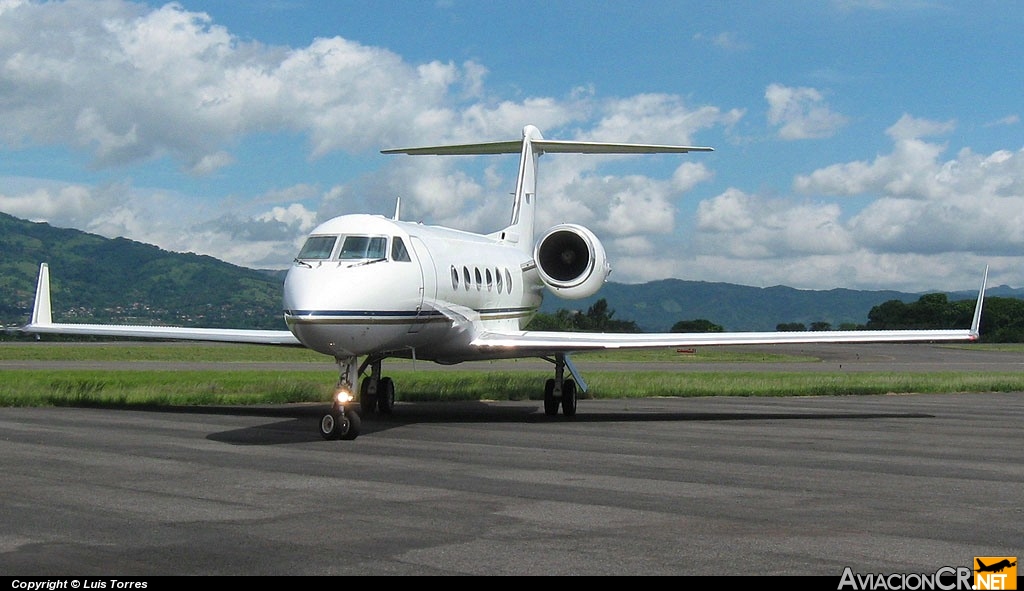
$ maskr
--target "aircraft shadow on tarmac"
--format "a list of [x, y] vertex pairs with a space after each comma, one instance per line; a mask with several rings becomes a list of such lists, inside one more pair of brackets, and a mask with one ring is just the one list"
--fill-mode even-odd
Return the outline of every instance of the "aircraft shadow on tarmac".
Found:
[[[850, 420], [934, 418], [934, 415], [920, 413], [836, 412], [680, 412], [653, 410], [635, 410], [583, 412], [572, 417], [544, 415], [542, 403], [532, 402], [492, 404], [482, 402], [461, 402], [398, 403], [390, 416], [372, 415], [363, 417], [361, 437], [413, 424], [476, 423], [524, 423], [539, 424], [580, 423], [734, 421], [778, 420]], [[323, 404], [274, 407], [211, 407], [165, 408], [160, 411], [241, 416], [279, 417], [286, 420], [210, 434], [207, 439], [234, 445], [273, 445], [322, 441], [317, 432], [316, 423], [327, 409]]]

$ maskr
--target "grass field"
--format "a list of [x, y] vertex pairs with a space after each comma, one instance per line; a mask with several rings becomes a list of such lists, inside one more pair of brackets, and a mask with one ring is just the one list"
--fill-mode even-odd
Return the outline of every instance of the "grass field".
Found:
[[[12, 369], [4, 369], [0, 378], [0, 406], [95, 406], [224, 405], [308, 402], [328, 402], [337, 376], [333, 362], [321, 355], [299, 348], [201, 344], [105, 343], [10, 343], [0, 345], [0, 361], [117, 362], [121, 367], [132, 362], [188, 362], [188, 369]], [[867, 372], [733, 372], [693, 371], [685, 367], [694, 362], [770, 362], [805, 361], [809, 359], [703, 347], [696, 355], [683, 355], [671, 350], [602, 353], [580, 356], [581, 361], [626, 361], [636, 364], [637, 371], [586, 371], [591, 390], [586, 397], [615, 398], [666, 396], [782, 396], [1003, 391], [1024, 391], [1024, 374], [1017, 372], [931, 372], [927, 373]], [[441, 371], [417, 371], [412, 361], [396, 360], [387, 364], [387, 374], [396, 381], [399, 401], [503, 399], [508, 400], [540, 399], [543, 381], [551, 374], [548, 369], [499, 370], [491, 372], [454, 367]], [[679, 371], [653, 371], [643, 368], [643, 363], [678, 363]], [[272, 369], [244, 367], [252, 362], [281, 363]], [[1024, 346], [1014, 345], [1009, 350], [1024, 351]], [[201, 367], [209, 361], [211, 369]]]

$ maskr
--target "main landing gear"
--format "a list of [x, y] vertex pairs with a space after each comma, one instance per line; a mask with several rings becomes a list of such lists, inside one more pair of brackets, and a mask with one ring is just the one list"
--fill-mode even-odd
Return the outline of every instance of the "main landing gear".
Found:
[[[339, 381], [333, 398], [331, 410], [320, 419], [320, 433], [325, 439], [332, 440], [338, 439], [353, 440], [360, 434], [361, 424], [360, 412], [366, 414], [376, 411], [383, 415], [388, 415], [392, 413], [395, 401], [395, 392], [393, 380], [388, 377], [381, 377], [381, 358], [369, 358], [361, 365], [357, 366], [357, 358], [336, 359], [339, 366]], [[370, 375], [363, 379], [360, 385], [358, 401], [354, 395], [354, 386], [368, 365], [370, 369]], [[357, 401], [359, 410], [355, 410]]]
[[555, 366], [555, 378], [546, 380], [544, 395], [544, 404], [545, 414], [549, 416], [556, 416], [561, 405], [563, 415], [568, 417], [576, 415], [577, 385], [573, 379], [565, 379], [564, 374], [567, 360], [565, 354], [560, 353], [555, 355], [553, 362]]
[[[336, 359], [339, 366], [339, 380], [330, 411], [322, 416], [319, 427], [322, 438], [330, 440], [355, 440], [361, 432], [361, 414], [377, 412], [382, 415], [391, 415], [395, 401], [395, 388], [391, 378], [381, 376], [381, 358], [370, 357], [359, 366], [357, 357]], [[560, 353], [551, 358], [544, 358], [555, 364], [555, 377], [546, 381], [544, 393], [544, 409], [547, 416], [556, 416], [561, 408], [562, 414], [567, 417], [575, 416], [577, 407], [577, 390], [586, 391], [586, 384], [565, 376], [567, 366], [571, 374], [578, 375], [565, 354]], [[353, 393], [358, 378], [368, 366], [371, 373], [360, 382], [358, 399]]]

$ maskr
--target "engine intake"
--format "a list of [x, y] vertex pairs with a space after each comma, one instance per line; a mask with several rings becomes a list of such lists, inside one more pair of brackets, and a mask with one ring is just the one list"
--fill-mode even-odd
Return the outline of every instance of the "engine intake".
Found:
[[557, 296], [568, 299], [578, 299], [588, 297], [596, 293], [604, 283], [611, 271], [604, 248], [594, 234], [585, 227], [572, 224], [561, 224], [551, 228], [540, 238], [535, 249], [534, 258], [542, 281]]

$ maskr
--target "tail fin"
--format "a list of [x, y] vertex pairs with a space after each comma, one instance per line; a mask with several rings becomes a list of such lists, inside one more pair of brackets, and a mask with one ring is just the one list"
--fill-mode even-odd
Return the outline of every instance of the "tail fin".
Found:
[[685, 153], [693, 151], [714, 151], [709, 147], [701, 147], [666, 145], [545, 140], [538, 129], [532, 125], [526, 125], [521, 140], [413, 148], [405, 148], [382, 150], [384, 154], [402, 153], [412, 155], [464, 155], [509, 154], [519, 152], [521, 156], [510, 225], [496, 234], [502, 241], [517, 244], [521, 250], [532, 254], [534, 245], [537, 173], [538, 157], [544, 153], [621, 154]]
[[534, 150], [534, 142], [543, 138], [539, 130], [533, 126], [526, 126], [523, 131], [520, 162], [517, 180], [511, 219], [508, 227], [498, 233], [502, 241], [518, 244], [520, 249], [532, 255], [535, 233], [537, 169], [540, 154]]

